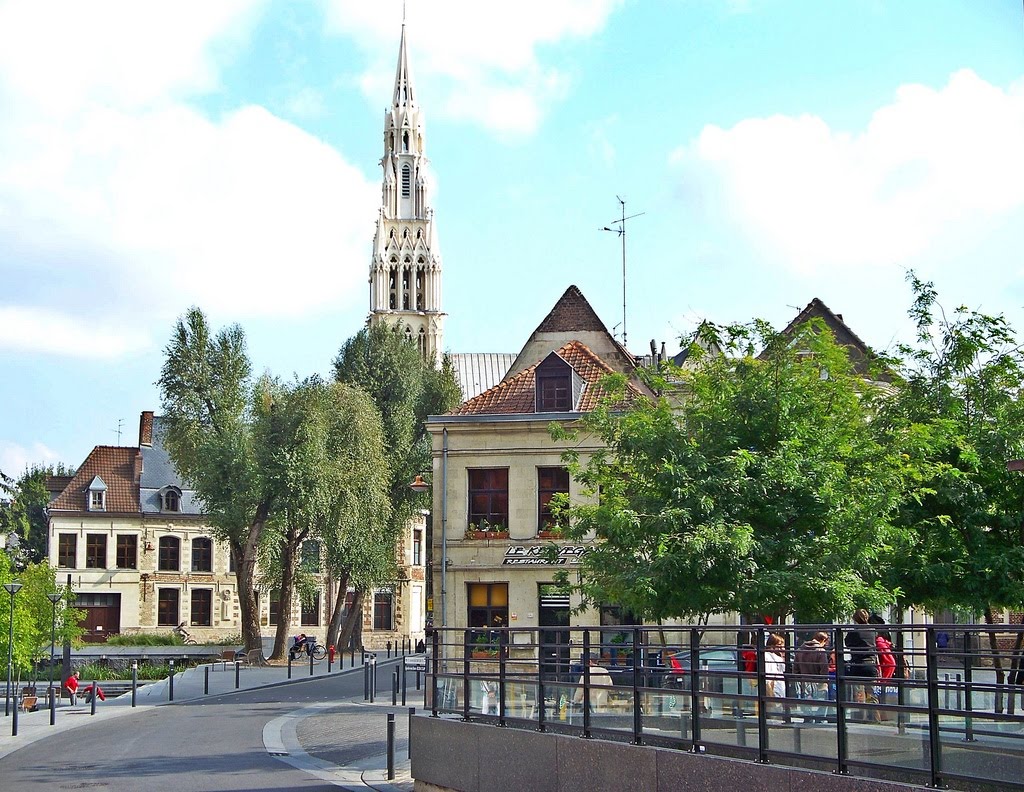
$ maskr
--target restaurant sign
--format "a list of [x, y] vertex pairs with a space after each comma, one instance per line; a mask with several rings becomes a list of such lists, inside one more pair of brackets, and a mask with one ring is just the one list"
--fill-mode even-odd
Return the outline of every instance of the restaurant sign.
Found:
[[542, 566], [578, 564], [584, 555], [593, 549], [589, 546], [582, 546], [565, 545], [557, 548], [557, 552], [555, 556], [550, 546], [534, 545], [530, 546], [518, 545], [508, 546], [503, 559], [503, 565], [528, 566]]

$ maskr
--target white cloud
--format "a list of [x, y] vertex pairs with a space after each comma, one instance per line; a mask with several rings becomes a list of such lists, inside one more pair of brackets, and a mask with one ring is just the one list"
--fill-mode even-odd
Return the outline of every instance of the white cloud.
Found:
[[41, 443], [37, 442], [26, 448], [16, 443], [0, 441], [0, 471], [12, 478], [17, 478], [32, 465], [56, 463], [61, 461], [57, 453]]
[[0, 307], [0, 347], [52, 354], [65, 354], [76, 357], [95, 359], [115, 359], [129, 352], [145, 348], [150, 342], [144, 333], [124, 327], [71, 316], [42, 308], [29, 309]]
[[696, 140], [672, 153], [685, 189], [700, 195], [706, 211], [728, 215], [760, 246], [766, 246], [799, 272], [853, 266], [904, 265], [949, 233], [961, 239], [981, 234], [989, 221], [1024, 207], [1024, 81], [1005, 91], [967, 70], [955, 73], [941, 91], [919, 85], [902, 85], [892, 103], [876, 111], [865, 131], [853, 134], [835, 130], [815, 115], [745, 119], [730, 129], [707, 126]]
[[166, 321], [192, 304], [233, 319], [300, 314], [361, 293], [378, 188], [325, 143], [257, 106], [246, 106], [212, 119], [187, 103], [191, 96], [216, 88], [222, 52], [238, 46], [263, 3], [234, 0], [214, 5], [190, 2], [166, 7], [134, 2], [85, 4], [9, 3], [0, 5], [0, 100], [19, 110], [0, 117], [0, 305], [0, 347], [88, 357], [113, 357], [136, 350], [149, 341], [140, 324]]
[[[547, 107], [565, 95], [570, 76], [543, 61], [540, 48], [571, 39], [585, 39], [601, 31], [610, 16], [625, 0], [525, 0], [512, 4], [482, 3], [477, 0], [447, 0], [443, 3], [409, 3], [407, 28], [415, 84], [429, 80], [443, 98], [430, 109], [455, 118], [471, 120], [499, 134], [529, 135], [537, 129]], [[329, 23], [338, 31], [353, 38], [372, 61], [360, 80], [361, 87], [373, 101], [387, 94], [393, 82], [397, 21], [401, 19], [400, 0], [372, 3], [355, 0], [334, 0], [327, 5]]]

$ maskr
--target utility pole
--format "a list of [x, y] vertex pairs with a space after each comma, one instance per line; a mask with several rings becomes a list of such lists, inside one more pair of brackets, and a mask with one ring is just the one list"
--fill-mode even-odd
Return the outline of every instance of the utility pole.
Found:
[[611, 222], [599, 230], [617, 233], [621, 240], [622, 262], [622, 289], [623, 293], [622, 304], [623, 308], [622, 329], [622, 347], [627, 348], [626, 307], [627, 303], [626, 278], [626, 221], [643, 215], [645, 211], [628, 216], [625, 213], [625, 200], [616, 195], [621, 207], [621, 217]]

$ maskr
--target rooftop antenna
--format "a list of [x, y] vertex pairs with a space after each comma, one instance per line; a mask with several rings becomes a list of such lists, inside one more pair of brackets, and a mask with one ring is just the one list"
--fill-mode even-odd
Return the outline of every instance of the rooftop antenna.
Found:
[[117, 445], [120, 446], [121, 442], [122, 429], [124, 420], [119, 417], [116, 431], [117, 437]]
[[621, 240], [622, 254], [623, 309], [622, 332], [622, 344], [624, 348], [627, 346], [626, 313], [626, 221], [645, 214], [645, 211], [628, 216], [625, 213], [625, 201], [620, 197], [616, 195], [621, 207], [621, 217], [611, 222], [600, 230], [617, 233]]

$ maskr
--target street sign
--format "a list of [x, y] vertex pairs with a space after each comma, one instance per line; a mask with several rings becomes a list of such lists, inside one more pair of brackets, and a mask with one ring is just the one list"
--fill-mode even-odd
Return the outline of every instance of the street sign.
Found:
[[426, 655], [409, 655], [405, 657], [405, 667], [409, 670], [414, 670], [426, 671]]

